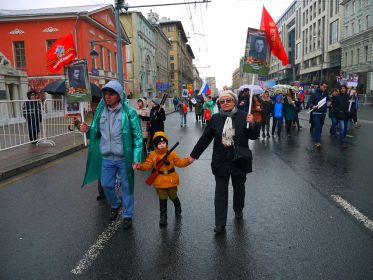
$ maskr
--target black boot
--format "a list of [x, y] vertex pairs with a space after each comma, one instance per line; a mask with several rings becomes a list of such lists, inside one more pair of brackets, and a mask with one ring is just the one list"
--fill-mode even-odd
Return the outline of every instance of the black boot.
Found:
[[171, 201], [174, 203], [175, 209], [175, 216], [177, 217], [181, 217], [181, 211], [182, 213], [181, 205], [180, 201], [178, 197], [175, 197], [177, 198]]
[[160, 218], [159, 225], [162, 226], [166, 226], [167, 224], [167, 199], [160, 199]]

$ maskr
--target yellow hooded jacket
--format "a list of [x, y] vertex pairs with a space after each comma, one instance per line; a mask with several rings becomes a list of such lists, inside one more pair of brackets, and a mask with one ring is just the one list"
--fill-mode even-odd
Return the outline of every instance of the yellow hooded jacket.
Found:
[[[179, 174], [175, 171], [168, 174], [160, 174], [154, 179], [153, 186], [156, 188], [168, 188], [177, 187], [179, 184]], [[161, 151], [155, 147], [155, 150], [150, 153], [144, 162], [142, 162], [139, 169], [145, 171], [147, 171], [153, 168], [156, 168], [157, 163], [160, 161], [167, 152], [167, 150]], [[160, 171], [167, 171], [173, 169], [175, 166], [180, 168], [185, 167], [189, 165], [188, 158], [180, 158], [175, 151], [172, 151], [170, 155], [166, 159], [171, 163], [168, 165], [164, 164], [160, 169]], [[154, 134], [153, 139], [159, 136], [165, 137], [168, 141], [167, 135], [161, 131], [159, 131]]]

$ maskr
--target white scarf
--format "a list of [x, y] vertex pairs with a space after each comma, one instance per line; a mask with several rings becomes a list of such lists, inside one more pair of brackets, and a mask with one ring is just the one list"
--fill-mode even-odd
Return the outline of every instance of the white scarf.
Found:
[[235, 134], [235, 131], [232, 124], [232, 119], [231, 117], [227, 117], [225, 122], [222, 134], [222, 144], [225, 146], [231, 146], [235, 143], [234, 142], [233, 138]]

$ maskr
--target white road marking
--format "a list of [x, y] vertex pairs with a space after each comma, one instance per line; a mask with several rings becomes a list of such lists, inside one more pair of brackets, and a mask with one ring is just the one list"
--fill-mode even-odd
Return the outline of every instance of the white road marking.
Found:
[[347, 201], [342, 198], [341, 196], [337, 195], [331, 195], [332, 199], [338, 203], [341, 206], [349, 213], [360, 222], [367, 228], [371, 231], [373, 231], [373, 223], [368, 217], [363, 214], [357, 209], [353, 206]]
[[122, 221], [121, 217], [119, 219], [110, 223], [108, 227], [98, 238], [94, 245], [92, 245], [84, 255], [82, 259], [78, 262], [75, 268], [71, 270], [71, 273], [78, 275], [82, 274], [84, 270], [85, 270], [91, 266], [93, 262], [104, 248], [105, 244], [109, 241], [118, 229], [122, 222]]

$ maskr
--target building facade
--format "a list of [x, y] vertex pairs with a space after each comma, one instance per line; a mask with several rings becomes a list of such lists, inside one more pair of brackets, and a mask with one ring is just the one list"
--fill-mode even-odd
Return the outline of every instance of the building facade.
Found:
[[358, 87], [358, 92], [372, 95], [373, 87], [373, 17], [373, 2], [368, 0], [344, 0], [340, 2], [344, 12], [344, 20], [343, 24], [341, 45], [342, 49], [342, 70], [348, 74], [359, 74]]
[[156, 89], [157, 73], [156, 54], [157, 34], [155, 29], [151, 23], [139, 12], [127, 12], [120, 15], [121, 21], [131, 41], [131, 45], [127, 46], [127, 66], [128, 80], [130, 91], [135, 97], [151, 97], [155, 95]]
[[306, 0], [302, 1], [294, 1], [276, 23], [285, 49], [288, 54], [290, 64], [284, 67], [278, 59], [272, 56], [270, 66], [270, 79], [274, 79], [279, 83], [290, 83], [295, 81], [299, 81], [303, 84], [309, 84], [325, 80], [333, 87], [337, 86], [336, 77], [339, 73], [341, 68], [341, 56], [340, 31], [343, 24], [343, 14], [339, 0], [332, 0], [328, 1], [318, 0]]
[[170, 77], [173, 93], [179, 95], [182, 91], [186, 87], [188, 83], [193, 83], [193, 72], [192, 67], [193, 63], [192, 60], [194, 56], [190, 46], [186, 46], [188, 41], [181, 21], [174, 21], [167, 18], [162, 18], [159, 20], [159, 24], [162, 30], [167, 36], [171, 43], [171, 48], [169, 56], [170, 58], [170, 71], [171, 69]]
[[[0, 10], [0, 33], [2, 37], [0, 44], [0, 50], [9, 60], [14, 69], [26, 72], [28, 76], [28, 88], [40, 91], [49, 83], [57, 79], [65, 78], [63, 69], [54, 74], [48, 72], [46, 65], [46, 57], [47, 51], [54, 41], [64, 35], [70, 33], [74, 35], [78, 59], [87, 59], [90, 81], [100, 86], [112, 79], [117, 79], [117, 55], [116, 36], [115, 15], [113, 5], [91, 5], [72, 7], [25, 10]], [[122, 27], [122, 46], [123, 57], [125, 57], [125, 46], [130, 41]], [[92, 46], [99, 55], [95, 57], [91, 57]], [[126, 79], [126, 73], [124, 73], [124, 79]]]
[[205, 79], [211, 91], [211, 95], [214, 96], [218, 96], [218, 90], [216, 84], [216, 78], [214, 77], [206, 77]]

